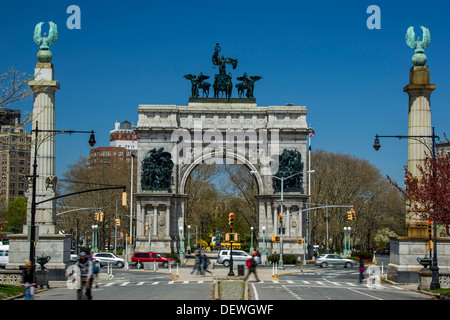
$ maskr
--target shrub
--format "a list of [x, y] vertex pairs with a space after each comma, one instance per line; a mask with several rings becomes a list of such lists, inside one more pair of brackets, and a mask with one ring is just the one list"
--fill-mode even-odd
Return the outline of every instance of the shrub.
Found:
[[361, 257], [364, 260], [372, 260], [373, 258], [373, 253], [364, 251], [356, 251], [351, 253], [351, 257], [350, 258], [355, 260], [359, 260]]

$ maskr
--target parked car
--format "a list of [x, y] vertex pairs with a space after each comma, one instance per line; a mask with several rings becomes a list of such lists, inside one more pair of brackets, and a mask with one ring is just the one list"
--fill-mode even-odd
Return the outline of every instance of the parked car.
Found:
[[1, 268], [5, 268], [5, 267], [9, 261], [9, 245], [0, 245], [0, 266]]
[[125, 261], [123, 258], [118, 257], [112, 253], [106, 252], [101, 252], [97, 253], [94, 253], [93, 256], [94, 259], [97, 260], [101, 267], [108, 264], [109, 263], [116, 266], [120, 268], [124, 267]]
[[320, 255], [318, 259], [315, 261], [315, 265], [324, 268], [328, 266], [329, 265], [341, 265], [347, 268], [349, 268], [356, 265], [357, 261], [350, 259], [343, 258], [342, 256], [335, 254], [323, 254], [325, 255]]
[[382, 254], [385, 255], [390, 255], [390, 250], [387, 248], [383, 248], [382, 250]]
[[167, 257], [162, 254], [154, 252], [136, 252], [133, 256], [130, 264], [137, 267], [138, 269], [143, 268], [143, 263], [146, 262], [156, 262], [163, 267], [167, 268], [169, 264], [174, 264], [177, 262], [176, 261], [172, 259]]
[[78, 256], [75, 252], [75, 250], [71, 250], [71, 260], [72, 262], [76, 262], [78, 260]]
[[[231, 256], [230, 255], [230, 250], [221, 250], [218, 255], [217, 262], [217, 263], [225, 265], [223, 266], [225, 267], [229, 267], [230, 263]], [[233, 258], [233, 262], [244, 262], [251, 258], [251, 255], [250, 255], [244, 251], [238, 250], [233, 250], [232, 254]]]

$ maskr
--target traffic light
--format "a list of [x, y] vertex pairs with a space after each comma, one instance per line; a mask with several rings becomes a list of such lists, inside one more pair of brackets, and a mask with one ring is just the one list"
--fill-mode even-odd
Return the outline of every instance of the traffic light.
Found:
[[124, 192], [122, 194], [122, 206], [126, 206], [127, 204], [127, 194], [128, 193]]
[[304, 244], [304, 240], [305, 239], [301, 238], [297, 240], [297, 243], [300, 244]]
[[353, 218], [352, 211], [347, 211], [348, 220], [353, 220]]
[[145, 230], [148, 231], [149, 229], [149, 222], [146, 222], [145, 225]]
[[229, 223], [230, 228], [233, 228], [234, 222], [234, 213], [230, 213], [229, 216], [228, 225]]
[[99, 219], [99, 212], [95, 212], [94, 217], [94, 219], [98, 221]]
[[279, 225], [282, 226], [283, 222], [283, 217], [281, 213], [279, 215]]
[[356, 215], [354, 210], [353, 209], [351, 210], [352, 216], [352, 220], [356, 220]]
[[99, 212], [99, 221], [102, 222], [103, 221], [104, 213], [103, 212]]
[[118, 218], [115, 219], [116, 226], [120, 226], [120, 219]]
[[278, 235], [274, 235], [276, 236], [272, 236], [272, 242], [280, 242], [280, 236]]
[[432, 237], [432, 222], [430, 221], [428, 221], [427, 227], [429, 238], [430, 240]]

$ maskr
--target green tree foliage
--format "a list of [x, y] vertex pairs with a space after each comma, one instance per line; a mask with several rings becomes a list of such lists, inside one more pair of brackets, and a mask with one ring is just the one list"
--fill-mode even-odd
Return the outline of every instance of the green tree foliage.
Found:
[[9, 201], [7, 211], [4, 217], [4, 220], [7, 221], [6, 228], [9, 231], [16, 233], [22, 232], [22, 227], [26, 224], [27, 202], [25, 198], [21, 197], [18, 197]]

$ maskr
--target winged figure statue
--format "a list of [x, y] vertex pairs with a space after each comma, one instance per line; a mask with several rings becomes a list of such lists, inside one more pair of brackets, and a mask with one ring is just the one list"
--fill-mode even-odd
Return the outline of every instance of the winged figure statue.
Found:
[[244, 90], [248, 90], [246, 94], [247, 98], [254, 98], [253, 94], [254, 92], [254, 83], [263, 78], [260, 76], [248, 76], [246, 72], [242, 77], [237, 77], [237, 81], [238, 80], [243, 82], [238, 83], [236, 86], [238, 90], [239, 97], [241, 97], [244, 92]]
[[35, 43], [39, 46], [41, 50], [49, 50], [50, 46], [51, 46], [56, 42], [58, 38], [58, 34], [57, 25], [50, 21], [49, 23], [50, 25], [49, 34], [44, 33], [43, 37], [41, 36], [42, 30], [42, 26], [45, 22], [41, 22], [36, 25], [34, 32], [34, 36], [33, 38]]
[[203, 96], [204, 96], [208, 97], [209, 93], [209, 88], [211, 84], [203, 80], [209, 79], [209, 76], [206, 76], [201, 73], [198, 76], [190, 74], [184, 76], [184, 78], [191, 81], [191, 94], [193, 98], [198, 98], [199, 96], [199, 90], [197, 89], [202, 89], [203, 91]]
[[415, 54], [413, 58], [413, 64], [416, 66], [424, 66], [427, 60], [424, 52], [431, 43], [431, 38], [429, 29], [428, 29], [423, 26], [421, 26], [423, 33], [423, 39], [421, 40], [419, 36], [416, 40], [416, 35], [413, 27], [412, 26], [408, 28], [406, 36], [406, 42], [409, 47], [415, 50]]

